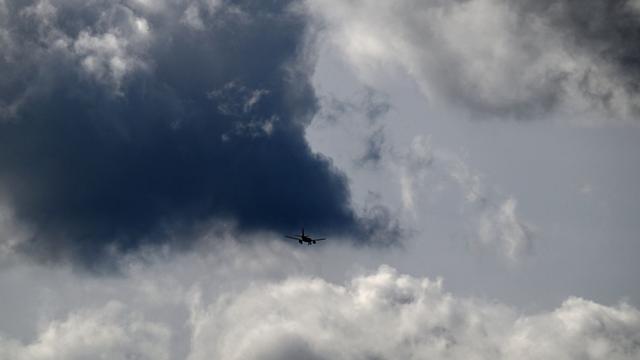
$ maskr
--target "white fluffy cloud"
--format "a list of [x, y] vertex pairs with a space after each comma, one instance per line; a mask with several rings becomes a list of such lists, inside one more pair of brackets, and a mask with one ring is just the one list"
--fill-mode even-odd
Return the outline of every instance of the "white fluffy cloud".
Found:
[[[112, 82], [116, 88], [120, 86], [120, 84], [125, 76], [137, 69], [145, 68], [146, 64], [135, 53], [134, 49], [142, 45], [138, 42], [132, 42], [128, 36], [122, 35], [120, 29], [112, 29], [104, 33], [98, 34], [92, 34], [87, 31], [81, 32], [73, 44], [73, 51], [79, 58], [83, 69], [92, 76], [101, 81]], [[134, 17], [131, 21], [133, 26], [141, 37], [145, 37], [149, 31], [149, 26], [145, 19]]]
[[554, 27], [554, 20], [523, 9], [518, 3], [500, 0], [445, 1], [436, 0], [426, 1], [406, 0], [390, 2], [364, 0], [346, 1], [323, 0], [306, 2], [311, 11], [324, 24], [328, 38], [359, 71], [364, 78], [375, 77], [381, 68], [390, 65], [399, 65], [415, 78], [427, 98], [434, 103], [463, 106], [475, 116], [496, 117], [535, 118], [555, 109], [569, 116], [581, 116], [581, 123], [596, 121], [586, 117], [587, 113], [594, 110], [601, 115], [608, 114], [621, 121], [633, 122], [640, 98], [625, 85], [625, 78], [617, 73], [613, 64], [603, 60], [602, 55], [572, 43], [565, 34]]
[[170, 331], [166, 326], [142, 319], [140, 315], [133, 312], [129, 312], [123, 304], [116, 302], [109, 302], [104, 307], [93, 309], [84, 309], [70, 313], [66, 319], [49, 323], [40, 332], [36, 341], [32, 343], [24, 345], [17, 341], [0, 339], [0, 358], [4, 359], [27, 360], [44, 360], [63, 359], [76, 360], [102, 358], [107, 359], [155, 359], [160, 360], [169, 358], [168, 350]]
[[280, 358], [284, 355], [313, 359], [381, 359], [393, 358], [414, 359], [422, 358], [477, 359], [603, 359], [607, 358], [632, 359], [640, 355], [640, 312], [628, 306], [607, 307], [577, 298], [569, 299], [553, 312], [530, 316], [520, 316], [505, 306], [456, 297], [443, 291], [441, 282], [401, 275], [391, 268], [383, 266], [374, 273], [352, 279], [347, 285], [341, 286], [318, 279], [296, 278], [279, 283], [252, 287], [234, 297], [226, 297], [200, 311], [195, 317], [194, 352], [191, 359], [217, 358], [237, 359]]
[[[0, 359], [86, 359], [98, 356], [113, 359], [277, 359], [288, 358], [311, 359], [419, 359], [424, 358], [475, 359], [636, 359], [640, 354], [640, 311], [629, 305], [606, 306], [572, 296], [554, 311], [525, 315], [506, 305], [457, 296], [444, 291], [443, 281], [405, 275], [388, 266], [350, 278], [343, 283], [328, 281], [301, 269], [313, 259], [279, 243], [246, 246], [229, 243], [226, 248], [218, 248], [218, 255], [185, 255], [180, 258], [143, 265], [133, 261], [120, 279], [90, 278], [70, 272], [32, 269], [21, 274], [23, 281], [45, 281], [46, 295], [28, 311], [43, 313], [43, 307], [70, 306], [56, 316], [41, 316], [34, 335], [13, 337], [0, 333]], [[41, 289], [28, 290], [38, 295]], [[250, 260], [259, 255], [259, 262]]]

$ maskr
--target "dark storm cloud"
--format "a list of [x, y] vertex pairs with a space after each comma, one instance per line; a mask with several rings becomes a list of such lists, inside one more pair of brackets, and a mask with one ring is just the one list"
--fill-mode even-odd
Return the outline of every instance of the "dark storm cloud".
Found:
[[88, 263], [96, 260], [108, 248], [126, 250], [168, 239], [176, 231], [187, 230], [210, 218], [234, 221], [240, 230], [288, 230], [307, 224], [324, 233], [366, 234], [370, 226], [362, 224], [350, 207], [347, 180], [324, 156], [312, 153], [304, 138], [304, 129], [316, 111], [316, 98], [309, 80], [312, 64], [305, 53], [305, 17], [290, 8], [291, 1], [240, 1], [218, 4], [203, 1], [151, 2], [71, 1], [27, 1], [0, 3], [3, 46], [0, 50], [0, 194], [11, 204], [19, 220], [33, 227], [35, 236], [24, 247], [47, 258], [70, 254]]

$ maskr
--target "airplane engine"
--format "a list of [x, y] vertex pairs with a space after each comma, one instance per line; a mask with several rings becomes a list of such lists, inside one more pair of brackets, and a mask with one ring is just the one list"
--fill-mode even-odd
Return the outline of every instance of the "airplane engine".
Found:
[[302, 244], [303, 243], [302, 240], [299, 240], [299, 244]]
[[313, 244], [316, 244], [316, 242], [317, 241], [313, 240]]

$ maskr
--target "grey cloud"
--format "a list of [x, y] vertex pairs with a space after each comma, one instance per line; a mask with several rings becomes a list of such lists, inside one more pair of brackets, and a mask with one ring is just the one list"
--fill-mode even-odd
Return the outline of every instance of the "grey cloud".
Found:
[[[232, 357], [237, 356], [250, 359], [260, 359], [273, 360], [288, 359], [311, 360], [321, 360], [330, 358], [317, 353], [303, 335], [297, 333], [293, 331], [290, 333], [286, 333], [265, 336], [261, 339], [252, 339], [252, 343], [241, 343], [240, 346], [247, 345], [247, 347], [238, 349], [237, 354], [228, 354]], [[206, 358], [205, 354], [202, 358]]]
[[346, 3], [324, 0], [307, 3], [310, 11], [320, 19], [331, 42], [337, 46], [365, 78], [376, 78], [378, 68], [391, 64], [398, 64], [417, 80], [424, 94], [431, 102], [459, 106], [475, 117], [492, 118], [537, 119], [554, 112], [584, 117], [583, 124], [597, 121], [582, 115], [596, 109], [600, 117], [634, 124], [638, 114], [637, 57], [638, 4], [630, 1], [569, 1], [515, 2], [499, 0], [441, 1], [400, 1], [390, 5], [364, 0]]
[[629, 75], [636, 77], [638, 70], [638, 49], [637, 38], [640, 28], [640, 4], [636, 1], [625, 0], [601, 1], [593, 0], [581, 1], [564, 0], [558, 1], [517, 2], [525, 15], [540, 16], [561, 31], [561, 35], [568, 37], [571, 43], [577, 46], [586, 48], [593, 52], [599, 57], [611, 61], [624, 68]]
[[[603, 64], [595, 63], [594, 68], [588, 68], [578, 76], [579, 86], [586, 97], [598, 102], [608, 110], [616, 110], [614, 89], [599, 83], [597, 66], [612, 66], [615, 80], [630, 97], [636, 97], [640, 88], [640, 47], [638, 43], [640, 36], [640, 4], [636, 1], [623, 0], [605, 1], [576, 1], [566, 0], [560, 1], [517, 2], [524, 17], [539, 17], [554, 28], [560, 37], [563, 37], [567, 44], [581, 50], [585, 51]], [[630, 103], [634, 115], [638, 115], [638, 105], [637, 100]]]

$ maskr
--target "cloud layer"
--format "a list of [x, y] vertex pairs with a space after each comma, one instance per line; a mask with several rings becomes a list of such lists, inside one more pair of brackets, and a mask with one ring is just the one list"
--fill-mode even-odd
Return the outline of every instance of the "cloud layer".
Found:
[[[15, 359], [54, 359], [63, 355], [68, 359], [84, 359], [98, 352], [114, 358], [167, 359], [274, 359], [289, 358], [312, 359], [389, 359], [393, 358], [506, 359], [636, 359], [640, 354], [640, 311], [628, 305], [606, 306], [572, 296], [555, 310], [526, 316], [503, 304], [456, 296], [444, 291], [442, 281], [404, 275], [388, 266], [349, 279], [343, 284], [331, 282], [309, 274], [285, 275], [311, 261], [304, 255], [273, 243], [267, 243], [253, 249], [234, 245], [206, 257], [191, 255], [169, 264], [158, 263], [150, 267], [131, 266], [125, 279], [78, 278], [77, 274], [62, 272], [45, 274], [36, 270], [17, 270], [16, 274], [28, 282], [48, 279], [46, 285], [28, 291], [46, 294], [29, 312], [41, 314], [37, 332], [23, 340], [0, 334], [0, 357]], [[70, 303], [71, 309], [56, 316], [43, 310]], [[254, 261], [254, 250], [261, 254], [258, 262]], [[28, 321], [32, 315], [19, 320]]]
[[278, 284], [271, 284], [250, 289], [234, 298], [227, 298], [204, 309], [202, 315], [195, 318], [194, 344], [198, 350], [191, 354], [193, 359], [206, 358], [212, 354], [217, 358], [232, 359], [246, 359], [295, 357], [309, 359], [387, 359], [391, 358], [512, 359], [600, 359], [607, 358], [630, 359], [640, 356], [640, 312], [628, 306], [606, 307], [578, 298], [570, 298], [553, 312], [530, 316], [519, 316], [504, 306], [459, 298], [443, 292], [441, 283], [398, 274], [394, 269], [383, 266], [373, 274], [354, 278], [347, 286], [340, 286], [317, 279], [291, 279]]

